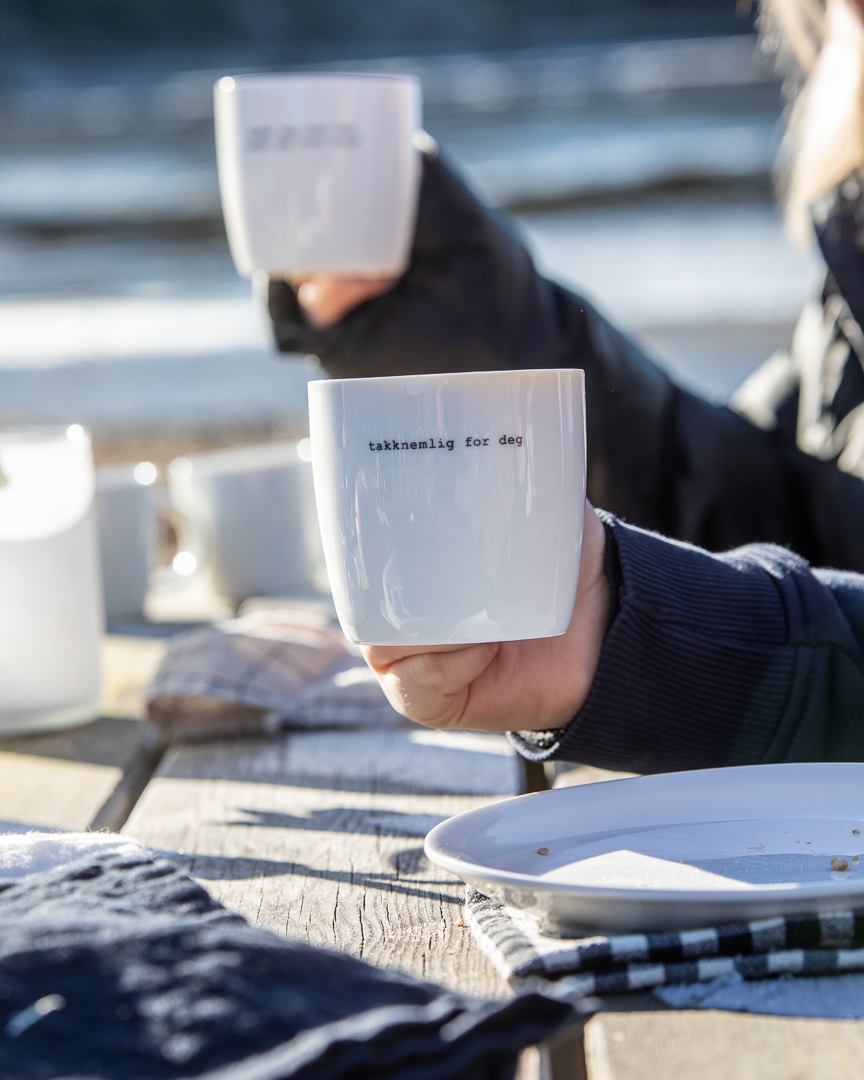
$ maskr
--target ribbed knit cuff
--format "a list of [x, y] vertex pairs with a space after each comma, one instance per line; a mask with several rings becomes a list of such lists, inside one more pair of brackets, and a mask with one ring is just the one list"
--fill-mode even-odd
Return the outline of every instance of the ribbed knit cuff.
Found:
[[592, 689], [584, 707], [564, 730], [536, 735], [510, 734], [521, 754], [535, 760], [562, 758], [614, 769], [647, 772], [761, 762], [776, 739], [795, 677], [796, 649], [789, 641], [786, 594], [795, 591], [794, 574], [810, 571], [805, 562], [784, 549], [760, 544], [720, 556], [621, 523], [604, 514], [608, 541], [616, 546], [620, 568], [619, 609], [606, 637]]

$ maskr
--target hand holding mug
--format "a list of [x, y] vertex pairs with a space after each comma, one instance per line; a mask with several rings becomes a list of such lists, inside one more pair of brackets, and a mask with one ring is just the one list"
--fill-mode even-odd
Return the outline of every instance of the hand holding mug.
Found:
[[314, 275], [292, 283], [296, 289], [298, 304], [308, 322], [315, 328], [324, 329], [332, 326], [361, 304], [389, 292], [400, 279], [395, 276], [363, 277], [344, 277], [329, 275]]
[[[343, 285], [347, 274], [318, 271], [326, 286], [298, 297], [295, 285], [299, 275], [269, 275], [267, 302], [277, 344], [283, 352], [317, 355], [330, 376], [343, 377], [547, 366], [562, 358], [562, 328], [549, 285], [538, 276], [523, 240], [505, 216], [485, 206], [446, 156], [428, 139], [414, 139], [423, 165], [411, 255], [404, 272], [390, 277], [390, 288], [378, 289], [370, 272], [367, 286]], [[308, 267], [301, 280], [313, 275]]]
[[524, 641], [430, 648], [414, 647], [362, 646], [362, 653], [395, 711], [414, 721], [430, 727], [495, 730], [540, 730], [565, 726], [585, 702], [596, 671], [609, 612], [610, 590], [603, 568], [605, 530], [590, 505], [586, 505], [581, 571], [576, 602], [569, 628], [564, 636]]

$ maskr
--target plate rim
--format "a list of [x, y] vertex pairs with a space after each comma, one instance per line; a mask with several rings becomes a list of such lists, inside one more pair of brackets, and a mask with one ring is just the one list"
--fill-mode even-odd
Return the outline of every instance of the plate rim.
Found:
[[[637, 903], [643, 907], [676, 903], [693, 905], [752, 906], [798, 901], [822, 901], [836, 897], [842, 903], [864, 895], [864, 878], [842, 881], [832, 880], [791, 887], [758, 886], [744, 890], [660, 889], [551, 882], [523, 872], [495, 869], [450, 855], [440, 848], [441, 837], [465, 820], [486, 812], [493, 807], [510, 806], [524, 799], [536, 800], [561, 793], [583, 791], [596, 787], [703, 775], [783, 770], [800, 773], [814, 768], [844, 771], [864, 770], [864, 762], [822, 762], [816, 761], [746, 765], [650, 774], [555, 788], [491, 801], [449, 817], [432, 828], [424, 839], [424, 851], [430, 861], [469, 883], [480, 881], [527, 892], [598, 901]], [[862, 821], [864, 821], [864, 795], [862, 795]]]

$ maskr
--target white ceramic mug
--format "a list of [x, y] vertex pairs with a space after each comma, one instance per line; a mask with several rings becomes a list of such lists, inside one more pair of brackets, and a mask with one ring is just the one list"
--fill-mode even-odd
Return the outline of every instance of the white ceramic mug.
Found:
[[35, 427], [0, 431], [0, 649], [0, 736], [67, 727], [97, 718], [101, 695], [100, 653], [103, 624], [101, 587], [93, 496], [93, 467], [89, 435], [79, 424], [66, 427]]
[[584, 373], [573, 370], [524, 370], [321, 381], [309, 383], [310, 428], [317, 509], [332, 592], [342, 628], [351, 641], [370, 644], [439, 644], [530, 639], [564, 634], [572, 616], [578, 581], [585, 497]]
[[95, 486], [100, 555], [106, 618], [109, 623], [142, 618], [154, 561], [157, 503], [154, 486], [158, 473], [153, 463], [143, 461], [136, 464], [102, 467], [96, 471]]
[[252, 596], [300, 596], [326, 593], [326, 577], [316, 520], [310, 461], [302, 440], [234, 448], [175, 459], [169, 467], [168, 490], [182, 560], [209, 572], [215, 591], [236, 604]]
[[415, 78], [404, 76], [321, 74], [224, 76], [214, 89], [217, 159], [222, 206], [232, 256], [239, 272], [249, 277], [255, 270], [283, 276], [322, 272], [356, 275], [399, 275], [407, 266], [415, 221], [421, 159], [412, 141], [420, 125], [420, 86]]

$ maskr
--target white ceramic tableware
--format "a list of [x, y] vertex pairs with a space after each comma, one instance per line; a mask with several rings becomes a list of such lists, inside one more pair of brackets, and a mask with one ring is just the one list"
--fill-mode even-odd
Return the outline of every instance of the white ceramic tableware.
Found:
[[326, 577], [316, 521], [311, 466], [303, 440], [232, 448], [175, 459], [169, 467], [168, 491], [182, 559], [210, 573], [216, 591], [236, 604], [251, 596], [312, 595], [326, 591]]
[[100, 654], [103, 624], [101, 587], [93, 499], [93, 468], [89, 436], [78, 424], [67, 427], [34, 427], [0, 431], [0, 694], [0, 735], [20, 734], [71, 726], [92, 720], [98, 715], [101, 693]]
[[225, 76], [215, 86], [216, 145], [221, 199], [230, 248], [238, 272], [249, 277], [255, 270], [283, 276], [321, 272], [364, 275], [400, 274], [407, 266], [417, 205], [420, 157], [412, 141], [420, 126], [420, 86], [412, 76], [319, 74]]
[[553, 931], [562, 933], [598, 930], [621, 932], [705, 927], [722, 923], [798, 913], [864, 909], [864, 764], [819, 764], [766, 765], [676, 773], [562, 788], [503, 801], [460, 814], [436, 826], [427, 836], [425, 848], [430, 860], [486, 893], [533, 912]]
[[374, 644], [436, 644], [515, 640], [563, 635], [571, 619], [578, 581], [585, 495], [584, 373], [572, 370], [526, 370], [319, 381], [309, 383], [310, 429], [318, 516], [331, 587], [342, 628], [351, 641]]
[[110, 624], [127, 619], [140, 619], [143, 615], [154, 559], [157, 501], [154, 497], [158, 470], [149, 462], [143, 461], [136, 464], [102, 467], [96, 471], [95, 486], [101, 568], [106, 618]]

